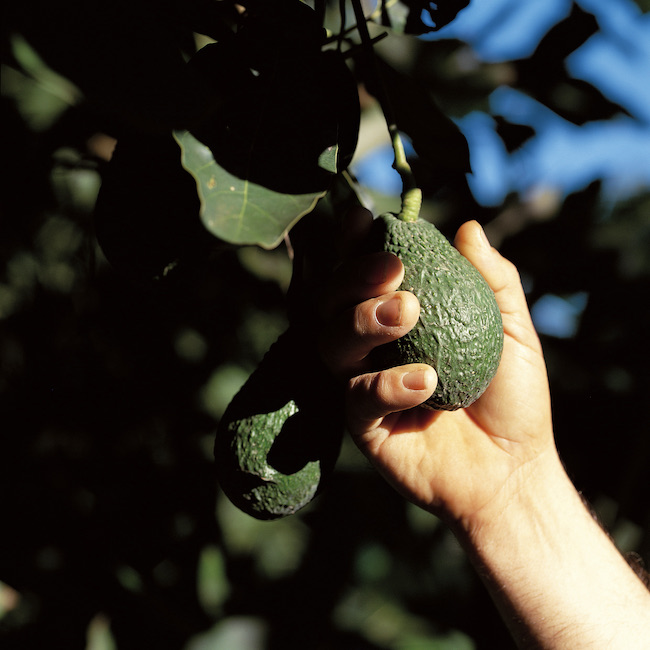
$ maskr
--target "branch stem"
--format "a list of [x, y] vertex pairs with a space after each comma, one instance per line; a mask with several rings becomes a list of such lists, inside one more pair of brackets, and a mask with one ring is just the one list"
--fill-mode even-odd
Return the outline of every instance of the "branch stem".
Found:
[[368, 30], [367, 21], [360, 0], [352, 0], [357, 29], [361, 40], [362, 49], [373, 84], [373, 91], [377, 98], [382, 109], [389, 133], [394, 154], [393, 168], [399, 173], [402, 183], [402, 205], [398, 217], [406, 221], [415, 221], [418, 217], [422, 201], [422, 194], [416, 183], [412, 170], [406, 156], [401, 136], [398, 129], [388, 95], [385, 89], [374, 52], [373, 41]]

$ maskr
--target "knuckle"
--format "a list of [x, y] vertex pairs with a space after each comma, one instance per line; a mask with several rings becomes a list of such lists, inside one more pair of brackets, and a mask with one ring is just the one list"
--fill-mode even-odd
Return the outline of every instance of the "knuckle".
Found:
[[373, 321], [374, 309], [374, 305], [370, 307], [367, 301], [358, 305], [352, 309], [351, 318], [351, 329], [355, 337], [363, 337], [370, 333]]
[[504, 268], [505, 272], [510, 280], [514, 282], [520, 283], [521, 279], [519, 271], [515, 264], [511, 261], [505, 258], [505, 263]]
[[390, 380], [390, 373], [387, 371], [383, 371], [372, 374], [368, 392], [374, 407], [378, 409], [385, 406], [387, 402], [387, 398], [390, 394], [392, 384]]

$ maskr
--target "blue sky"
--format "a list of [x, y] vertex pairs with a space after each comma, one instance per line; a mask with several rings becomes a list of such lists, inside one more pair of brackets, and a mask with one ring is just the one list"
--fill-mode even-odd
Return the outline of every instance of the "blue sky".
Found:
[[[490, 98], [490, 113], [474, 112], [459, 120], [458, 124], [468, 140], [473, 171], [468, 180], [477, 201], [485, 206], [499, 206], [510, 192], [526, 193], [540, 189], [551, 189], [564, 195], [582, 188], [600, 178], [606, 195], [615, 200], [650, 186], [650, 15], [644, 15], [632, 0], [579, 0], [577, 5], [596, 16], [600, 29], [567, 59], [567, 70], [571, 76], [591, 83], [607, 97], [623, 106], [632, 116], [578, 126], [568, 122], [526, 95], [508, 87], [497, 88]], [[570, 0], [473, 0], [448, 26], [428, 37], [434, 39], [457, 38], [469, 44], [480, 59], [489, 62], [499, 62], [528, 57], [551, 27], [569, 15], [572, 4]], [[493, 115], [500, 115], [512, 123], [532, 126], [537, 134], [519, 150], [509, 155], [498, 135]], [[378, 170], [393, 161], [391, 151], [384, 151], [369, 169], [365, 164], [356, 170], [362, 182], [399, 193], [399, 179]]]
[[[458, 122], [468, 140], [473, 171], [468, 179], [476, 200], [485, 205], [499, 205], [510, 191], [525, 193], [538, 187], [551, 188], [564, 194], [581, 189], [598, 177], [602, 180], [605, 193], [612, 198], [620, 198], [650, 186], [650, 15], [644, 15], [632, 0], [579, 0], [577, 5], [596, 16], [600, 29], [567, 59], [567, 70], [571, 76], [591, 83], [607, 97], [623, 106], [632, 116], [577, 126], [566, 121], [531, 98], [511, 88], [498, 88], [490, 98], [490, 111], [514, 123], [532, 126], [538, 133], [519, 151], [508, 154], [496, 133], [494, 120], [487, 113], [472, 113]], [[468, 43], [483, 61], [500, 62], [530, 56], [548, 29], [568, 15], [571, 9], [571, 0], [525, 0], [473, 0], [452, 23], [435, 34], [433, 38], [458, 38]]]
[[[596, 17], [600, 30], [567, 58], [566, 67], [570, 76], [590, 83], [606, 97], [624, 107], [630, 115], [578, 126], [567, 121], [530, 97], [510, 87], [499, 87], [489, 97], [489, 112], [472, 112], [457, 121], [468, 141], [473, 172], [467, 179], [477, 201], [486, 206], [500, 206], [509, 193], [517, 192], [524, 196], [539, 189], [552, 191], [565, 195], [583, 188], [598, 178], [602, 181], [605, 197], [613, 201], [650, 187], [650, 15], [644, 15], [632, 0], [576, 0], [579, 6]], [[493, 63], [529, 57], [551, 27], [569, 15], [572, 5], [570, 0], [472, 0], [450, 25], [427, 37], [432, 39], [457, 38], [469, 44], [480, 60]], [[573, 337], [588, 299], [588, 294], [580, 293], [571, 296], [544, 295], [530, 310], [539, 333], [560, 337]], [[392, 150], [387, 147], [376, 152], [355, 169], [360, 181], [385, 192], [400, 195], [400, 179], [392, 168]], [[506, 118], [510, 123], [532, 126], [537, 134], [516, 151], [509, 154], [496, 132], [495, 114]]]

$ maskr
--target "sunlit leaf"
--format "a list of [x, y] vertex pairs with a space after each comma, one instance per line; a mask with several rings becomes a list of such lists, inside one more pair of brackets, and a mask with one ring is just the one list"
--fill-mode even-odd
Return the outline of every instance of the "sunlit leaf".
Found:
[[430, 631], [428, 622], [424, 619], [411, 613], [399, 600], [389, 596], [384, 591], [367, 586], [351, 590], [339, 601], [333, 613], [334, 622], [339, 628], [350, 631], [355, 631], [372, 643], [382, 647], [397, 648], [401, 638], [407, 634], [411, 635], [420, 634], [424, 636]]
[[220, 495], [217, 505], [217, 516], [226, 551], [231, 554], [252, 556], [256, 569], [260, 574], [270, 579], [279, 579], [290, 575], [297, 571], [303, 561], [305, 552], [308, 550], [309, 532], [299, 517], [288, 517], [278, 520], [269, 528], [268, 523], [249, 516], [233, 505], [224, 495]]
[[182, 650], [212, 650], [224, 648], [230, 649], [263, 650], [268, 647], [267, 637], [269, 633], [269, 624], [261, 618], [250, 616], [230, 616], [217, 623], [211, 628], [190, 638]]
[[11, 49], [17, 68], [2, 64], [2, 95], [13, 99], [26, 122], [33, 129], [38, 132], [51, 128], [62, 115], [71, 107], [80, 103], [82, 99], [82, 93], [70, 80], [59, 74], [46, 64], [33, 47], [23, 37], [13, 34], [10, 40]]
[[209, 614], [216, 614], [229, 594], [230, 588], [228, 583], [223, 555], [220, 549], [214, 545], [207, 545], [202, 549], [197, 569], [197, 589], [199, 601], [204, 611]]
[[246, 179], [238, 178], [217, 164], [210, 149], [186, 131], [174, 133], [182, 152], [181, 159], [184, 168], [195, 178], [201, 204], [200, 215], [205, 227], [216, 237], [236, 245], [249, 245], [256, 244], [268, 249], [276, 247], [288, 229], [303, 216], [312, 210], [319, 198], [325, 195], [325, 191], [302, 194], [286, 194], [269, 189]]
[[87, 643], [86, 650], [116, 650], [117, 646], [110, 628], [110, 620], [103, 614], [99, 613], [92, 618], [88, 626], [86, 634]]
[[207, 381], [200, 395], [200, 404], [204, 411], [216, 418], [220, 418], [223, 414], [228, 404], [232, 398], [246, 381], [248, 374], [245, 369], [237, 365], [223, 364], [217, 368]]

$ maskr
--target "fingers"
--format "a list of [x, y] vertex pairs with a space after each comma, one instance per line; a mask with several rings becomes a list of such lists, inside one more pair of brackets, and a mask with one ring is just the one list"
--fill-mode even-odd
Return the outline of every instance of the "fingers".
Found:
[[420, 309], [419, 301], [411, 292], [396, 291], [363, 302], [342, 312], [333, 318], [323, 332], [321, 339], [321, 355], [334, 375], [349, 377], [365, 370], [365, 360], [373, 348], [398, 338], [410, 331], [417, 321]]
[[495, 249], [491, 247], [480, 225], [475, 221], [465, 222], [459, 229], [454, 242], [457, 249], [478, 269], [494, 292], [500, 310], [504, 321], [504, 328], [523, 329], [537, 338], [530, 316], [526, 299], [519, 274], [514, 264], [502, 257]]
[[343, 227], [341, 237], [341, 245], [343, 256], [348, 257], [361, 247], [370, 230], [373, 219], [372, 213], [368, 210], [360, 206], [355, 206], [348, 211], [343, 220]]
[[363, 301], [394, 291], [398, 288], [403, 278], [404, 270], [402, 262], [393, 253], [379, 252], [351, 259], [340, 266], [334, 273], [319, 301], [319, 310], [322, 316], [329, 318], [343, 310]]
[[364, 208], [354, 208], [346, 215], [342, 237], [343, 243], [344, 262], [333, 273], [326, 288], [319, 297], [319, 313], [326, 324], [321, 333], [321, 356], [333, 373], [344, 378], [367, 371], [364, 361], [373, 348], [404, 335], [416, 324], [419, 313], [419, 303], [416, 297], [409, 293], [396, 291], [403, 280], [404, 268], [398, 257], [390, 253], [380, 252], [359, 255], [372, 223], [372, 214]]
[[393, 291], [398, 288], [403, 278], [403, 265], [397, 257], [387, 252], [364, 253], [364, 249], [367, 245], [367, 239], [373, 220], [372, 213], [360, 205], [350, 209], [344, 218], [341, 239], [343, 264], [337, 268], [329, 279], [326, 290], [321, 294], [319, 303], [321, 315], [327, 318], [359, 302]]
[[412, 364], [377, 372], [364, 374], [350, 379], [347, 395], [348, 430], [355, 436], [363, 435], [379, 426], [385, 417], [391, 414], [416, 407], [431, 396], [437, 384], [437, 375], [432, 367], [422, 364]]

